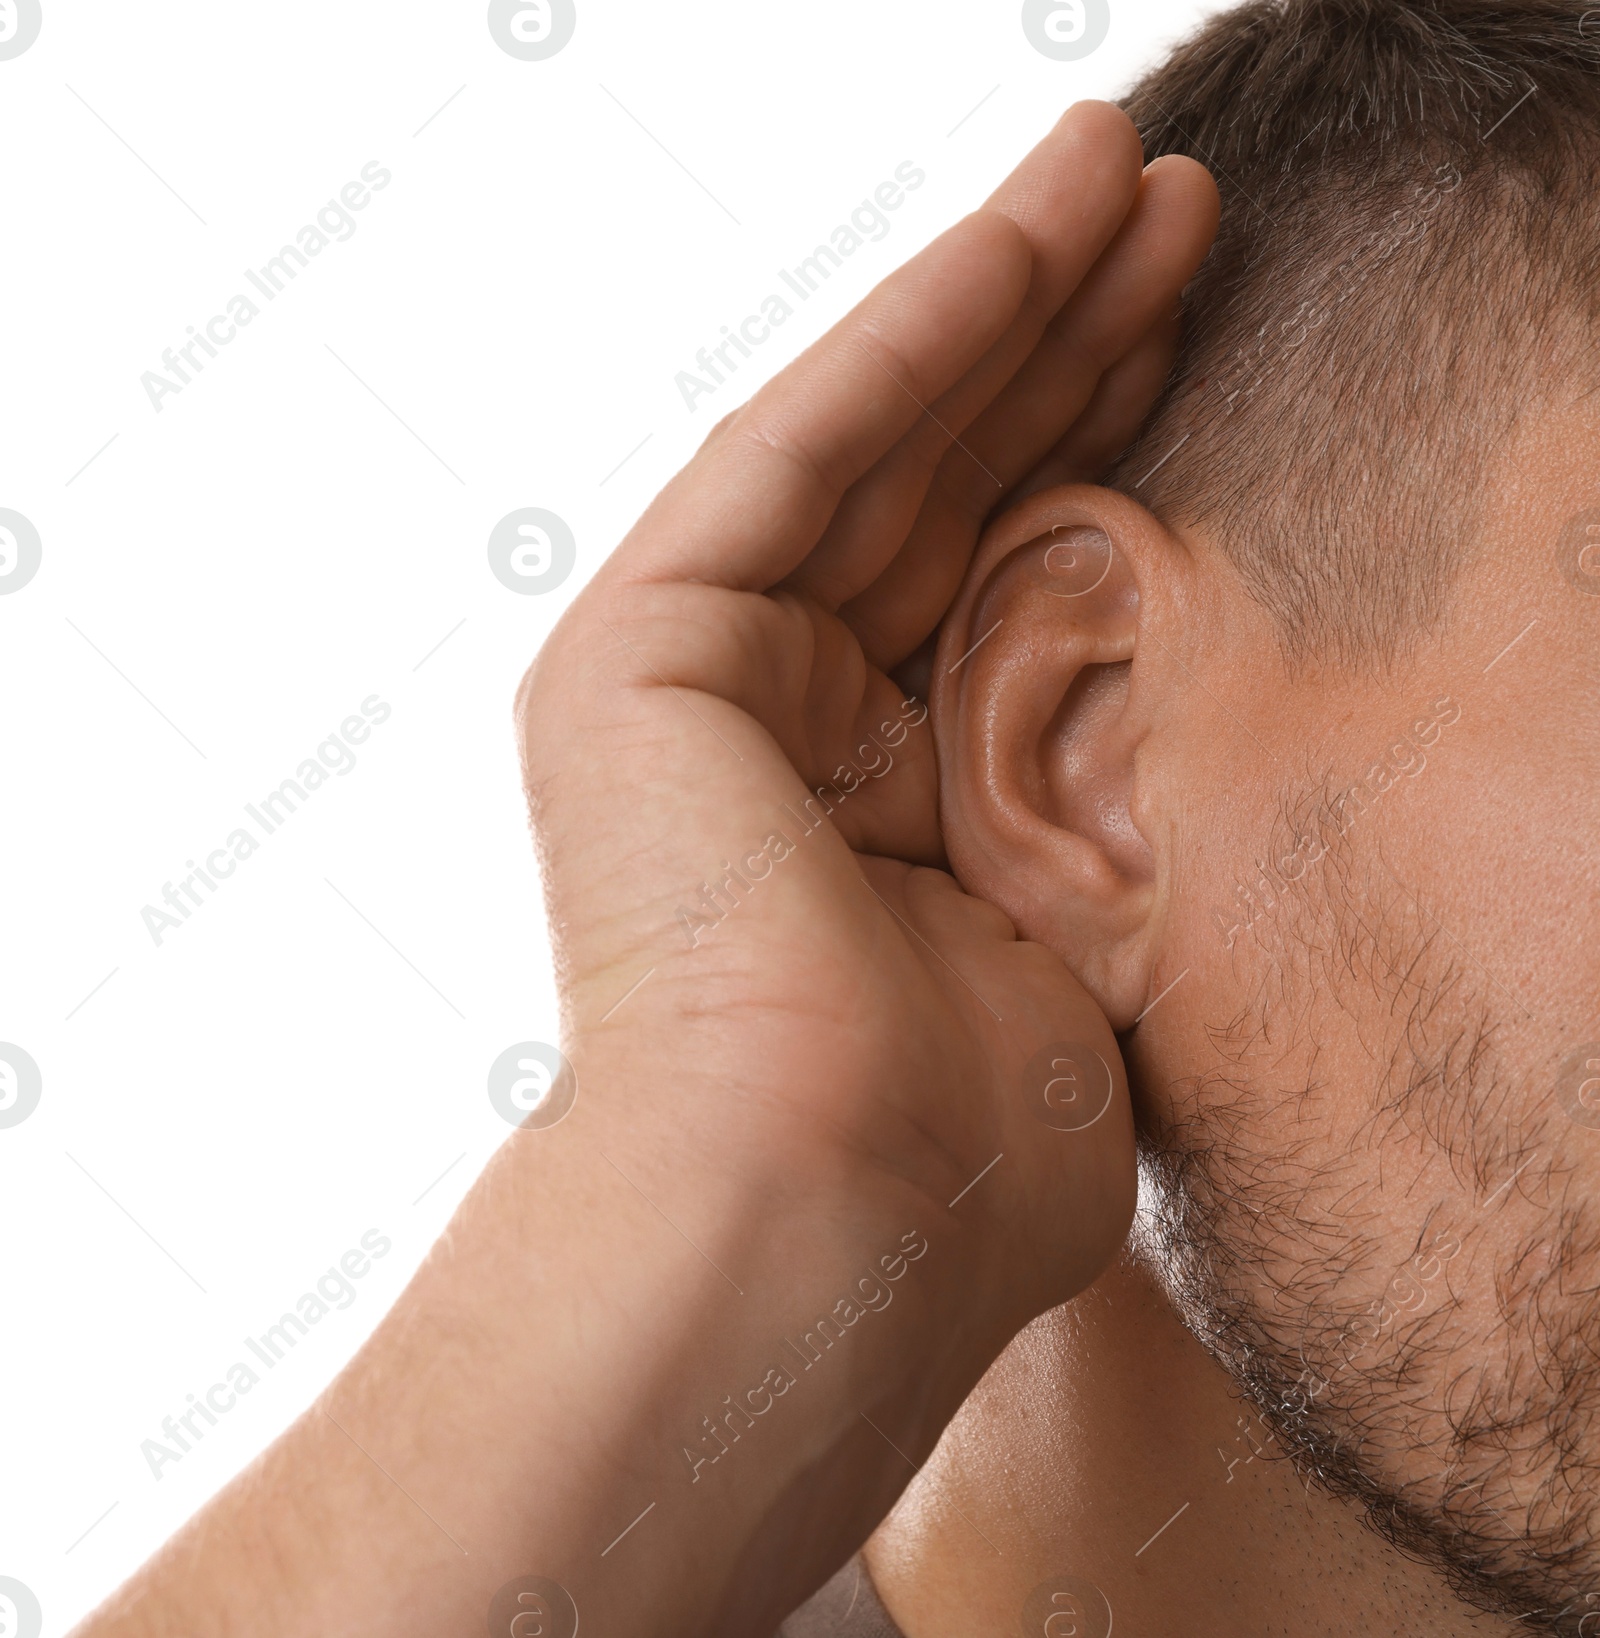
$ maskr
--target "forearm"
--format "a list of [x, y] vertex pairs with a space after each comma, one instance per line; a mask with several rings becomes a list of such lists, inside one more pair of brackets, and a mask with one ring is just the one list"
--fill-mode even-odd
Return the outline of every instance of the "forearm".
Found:
[[[807, 1589], [793, 1532], [804, 1527], [827, 1557], [847, 1553], [887, 1504], [899, 1482], [878, 1479], [885, 1435], [918, 1460], [1000, 1339], [974, 1347], [955, 1322], [941, 1327], [951, 1344], [908, 1361], [898, 1338], [928, 1326], [927, 1258], [961, 1254], [918, 1193], [905, 1188], [902, 1208], [844, 1204], [868, 1195], [840, 1177], [818, 1179], [787, 1161], [674, 1149], [683, 1136], [606, 1114], [604, 1089], [587, 1084], [578, 1110], [549, 1131], [519, 1131], [492, 1164], [393, 1312], [314, 1408], [200, 1514], [81, 1634], [117, 1631], [162, 1638], [202, 1631], [235, 1635], [480, 1633], [495, 1591], [520, 1576], [546, 1576], [569, 1590], [585, 1622], [612, 1634], [768, 1630]], [[835, 1466], [845, 1500], [803, 1523], [819, 1464]], [[730, 1188], [728, 1166], [766, 1168]]]

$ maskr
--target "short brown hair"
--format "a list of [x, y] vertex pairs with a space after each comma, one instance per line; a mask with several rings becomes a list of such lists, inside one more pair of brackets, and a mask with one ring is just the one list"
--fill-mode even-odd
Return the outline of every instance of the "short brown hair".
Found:
[[1277, 621], [1291, 662], [1328, 654], [1353, 662], [1391, 655], [1444, 617], [1454, 568], [1475, 543], [1484, 477], [1526, 402], [1591, 369], [1600, 287], [1600, 1], [1558, 0], [1252, 0], [1211, 19], [1124, 99], [1148, 154], [1187, 153], [1212, 169], [1224, 199], [1219, 239], [1185, 297], [1185, 337], [1169, 388], [1111, 480], [1167, 520], [1208, 529]]

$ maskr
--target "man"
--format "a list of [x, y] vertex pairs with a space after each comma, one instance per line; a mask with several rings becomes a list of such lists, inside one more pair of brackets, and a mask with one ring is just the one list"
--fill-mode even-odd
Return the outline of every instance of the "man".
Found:
[[[791, 1632], [1110, 1632], [1590, 1632], [1596, 1563], [1595, 1180], [1600, 1068], [1597, 654], [1600, 446], [1586, 236], [1600, 115], [1583, 8], [1547, 0], [1261, 0], [1210, 25], [1118, 110], [1080, 105], [1001, 189], [714, 433], [568, 613], [518, 696], [525, 769], [561, 966], [573, 1081], [503, 1149], [390, 1317], [318, 1404], [83, 1629], [90, 1633], [673, 1633], [765, 1634], [832, 1575]], [[1218, 194], [1224, 230], [1192, 290], [1173, 383], [1174, 304], [1211, 246]], [[1145, 1202], [1128, 1255], [1138, 1115]]]
[[[1600, 474], [1594, 179], [1600, 172], [1600, 11], [1558, 4], [1291, 3], [1225, 13], [1136, 89], [1128, 104], [1151, 153], [1186, 151], [1212, 166], [1225, 200], [1219, 239], [1189, 294], [1185, 348], [1162, 402], [1105, 490], [1040, 493], [990, 530], [944, 634], [936, 693], [946, 839], [961, 883], [1067, 959], [1122, 1033], [1144, 1140], [1147, 1207], [1136, 1261], [1024, 1337], [958, 1418], [929, 1471], [875, 1541], [868, 1560], [908, 1631], [988, 1630], [1052, 1568], [1088, 1576], [1136, 1630], [1161, 1630], [1185, 1603], [1184, 1631], [1504, 1630], [1455, 1610], [1440, 1588], [1528, 1629], [1600, 1633], [1600, 957], [1596, 956]], [[1168, 1301], [1250, 1397], [1236, 1406], [1169, 1319]], [[1275, 1455], [1289, 1455], [1322, 1493], [1297, 1497]], [[1357, 1514], [1406, 1557], [1347, 1536]]]

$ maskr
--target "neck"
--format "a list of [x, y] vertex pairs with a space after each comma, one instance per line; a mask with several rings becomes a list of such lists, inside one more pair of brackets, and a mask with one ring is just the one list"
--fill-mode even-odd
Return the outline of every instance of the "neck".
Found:
[[[1123, 1261], [1073, 1304], [1042, 1317], [1015, 1339], [962, 1409], [925, 1467], [868, 1546], [867, 1561], [886, 1607], [909, 1638], [939, 1638], [951, 1632], [1011, 1632], [1039, 1584], [1068, 1575], [1100, 1588], [1121, 1632], [1183, 1631], [1190, 1638], [1235, 1638], [1238, 1633], [1324, 1634], [1378, 1630], [1423, 1635], [1507, 1634], [1513, 1624], [1468, 1610], [1431, 1572], [1403, 1557], [1361, 1524], [1353, 1508], [1304, 1487], [1224, 1372], [1191, 1336], [1144, 1271]], [[1074, 1618], [1070, 1630], [1106, 1638], [1101, 1620]]]

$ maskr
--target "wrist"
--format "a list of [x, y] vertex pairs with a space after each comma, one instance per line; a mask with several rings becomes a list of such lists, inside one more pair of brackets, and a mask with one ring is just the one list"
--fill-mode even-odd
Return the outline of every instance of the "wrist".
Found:
[[[342, 1424], [378, 1454], [362, 1430], [406, 1425], [434, 1430], [415, 1465], [390, 1469], [501, 1582], [534, 1573], [564, 1585], [586, 1619], [614, 1632], [706, 1631], [724, 1606], [775, 1595], [777, 1565], [761, 1570], [771, 1533], [815, 1492], [817, 1472], [837, 1467], [845, 1476], [821, 1526], [807, 1527], [819, 1553], [843, 1558], [871, 1528], [1006, 1336], [985, 1334], [972, 1305], [958, 1313], [951, 1294], [984, 1285], [961, 1272], [969, 1253], [948, 1212], [940, 1222], [921, 1193], [838, 1160], [791, 1152], [787, 1159], [661, 1119], [659, 1103], [624, 1121], [619, 1109], [639, 1086], [611, 1084], [589, 1064], [574, 1112], [556, 1128], [518, 1131], [463, 1208], [447, 1239], [448, 1253], [427, 1265], [395, 1314], [393, 1336], [330, 1395]], [[811, 1561], [782, 1540], [799, 1603]]]
[[[585, 1077], [586, 1121], [575, 1115], [552, 1133], [521, 1132], [508, 1148], [496, 1193], [539, 1198], [540, 1221], [523, 1243], [537, 1266], [515, 1306], [543, 1338], [504, 1347], [528, 1372], [507, 1394], [538, 1411], [517, 1434], [529, 1492], [522, 1532], [536, 1572], [558, 1580], [602, 1627], [620, 1632], [707, 1631], [718, 1609], [750, 1598], [751, 1565], [764, 1565], [768, 1532], [778, 1529], [790, 1573], [807, 1574], [791, 1531], [781, 1528], [830, 1466], [846, 1474], [809, 1538], [841, 1560], [866, 1536], [972, 1385], [1010, 1335], [1004, 1324], [984, 1323], [983, 1279], [956, 1221], [908, 1183], [888, 1184], [874, 1169], [757, 1142], [746, 1155], [734, 1134], [693, 1131], [661, 1118], [659, 1103], [630, 1122], [604, 1117], [608, 1098], [637, 1098], [638, 1081], [600, 1084], [592, 1062]], [[560, 1222], [602, 1226], [575, 1241]], [[758, 1598], [779, 1566], [770, 1564], [756, 1576]]]

